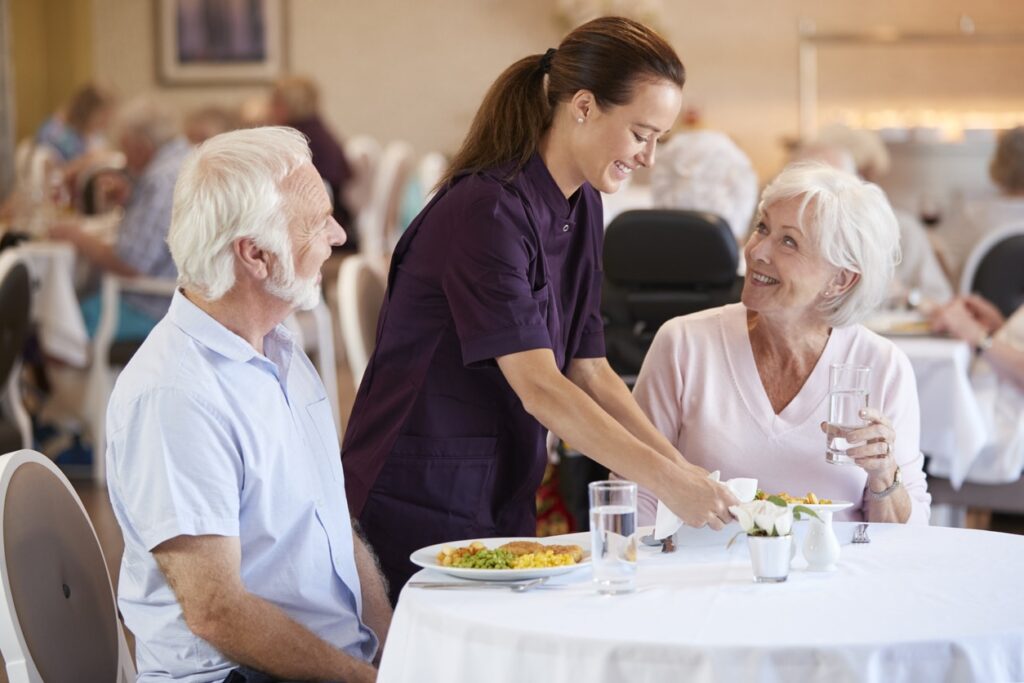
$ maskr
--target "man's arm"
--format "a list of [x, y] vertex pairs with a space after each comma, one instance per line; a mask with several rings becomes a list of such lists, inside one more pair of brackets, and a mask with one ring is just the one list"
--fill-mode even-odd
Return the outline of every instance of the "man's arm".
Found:
[[643, 411], [622, 380], [611, 367], [606, 358], [575, 359], [571, 361], [567, 375], [569, 379], [581, 389], [620, 424], [638, 439], [671, 460], [680, 462], [699, 469], [706, 476], [707, 472], [698, 466], [688, 462], [657, 428]]
[[702, 469], [689, 465], [677, 452], [672, 459], [636, 437], [571, 381], [560, 373], [550, 349], [537, 349], [501, 356], [496, 359], [500, 369], [528, 412], [546, 427], [595, 460], [621, 475], [648, 488], [674, 512], [689, 525], [699, 527], [707, 524], [718, 530], [732, 518], [727, 506], [738, 503], [727, 488], [708, 479]]
[[376, 662], [378, 662], [383, 651], [392, 616], [392, 610], [388, 595], [387, 585], [373, 551], [362, 537], [357, 525], [353, 523], [353, 544], [356, 568], [359, 576], [362, 594], [362, 620], [378, 636], [379, 646]]
[[288, 680], [373, 682], [377, 672], [372, 666], [337, 649], [289, 617], [277, 607], [249, 593], [242, 584], [240, 572], [241, 552], [237, 537], [211, 536], [178, 536], [162, 543], [153, 550], [153, 555], [181, 605], [187, 626], [231, 660], [281, 679]]
[[102, 270], [119, 276], [132, 277], [139, 275], [138, 271], [120, 258], [114, 246], [84, 232], [78, 223], [67, 222], [55, 225], [49, 232], [50, 239], [70, 242], [76, 248], [77, 252]]

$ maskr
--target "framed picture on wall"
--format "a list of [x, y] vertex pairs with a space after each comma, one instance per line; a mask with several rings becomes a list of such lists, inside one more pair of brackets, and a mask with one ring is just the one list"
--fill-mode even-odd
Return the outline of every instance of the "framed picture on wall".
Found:
[[282, 0], [154, 0], [157, 32], [157, 68], [160, 81], [166, 85], [239, 84], [267, 82], [279, 77], [285, 66], [285, 31]]

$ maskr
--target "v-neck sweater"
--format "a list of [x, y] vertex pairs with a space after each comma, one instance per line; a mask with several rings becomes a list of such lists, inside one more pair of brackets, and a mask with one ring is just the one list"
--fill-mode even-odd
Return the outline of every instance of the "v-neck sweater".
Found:
[[[893, 343], [859, 325], [833, 328], [822, 354], [798, 393], [778, 414], [773, 409], [755, 362], [747, 325], [747, 307], [733, 304], [669, 320], [657, 333], [643, 365], [634, 390], [635, 397], [650, 419], [687, 460], [710, 470], [720, 470], [723, 480], [735, 477], [757, 477], [760, 488], [770, 493], [786, 492], [801, 496], [813, 491], [820, 497], [855, 503], [852, 508], [836, 515], [836, 519], [861, 520], [865, 515], [866, 472], [859, 467], [828, 464], [825, 460], [826, 438], [819, 425], [828, 417], [829, 365], [843, 363], [871, 366], [868, 404], [891, 420], [897, 435], [892, 453], [902, 471], [903, 481], [912, 501], [911, 523], [928, 523], [930, 505], [919, 444], [920, 430], [919, 403], [914, 375], [908, 358]], [[640, 524], [653, 523], [656, 501], [649, 492], [641, 493]]]

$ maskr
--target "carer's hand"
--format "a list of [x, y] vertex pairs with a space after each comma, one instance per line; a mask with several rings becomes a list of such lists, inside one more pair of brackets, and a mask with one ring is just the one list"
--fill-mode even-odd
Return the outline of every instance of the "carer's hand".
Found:
[[869, 483], [885, 482], [884, 489], [891, 482], [896, 465], [892, 455], [896, 436], [891, 421], [874, 408], [867, 407], [860, 411], [860, 416], [869, 424], [855, 428], [844, 428], [822, 421], [821, 428], [829, 438], [841, 437], [852, 443], [866, 442], [861, 445], [847, 450], [846, 454], [860, 467], [868, 473]]
[[702, 527], [707, 525], [716, 530], [720, 529], [732, 520], [732, 515], [728, 508], [739, 503], [730, 490], [722, 484], [708, 479], [707, 474], [703, 469], [695, 466], [685, 466], [678, 469], [668, 488], [669, 493], [661, 499], [683, 522], [692, 527]]

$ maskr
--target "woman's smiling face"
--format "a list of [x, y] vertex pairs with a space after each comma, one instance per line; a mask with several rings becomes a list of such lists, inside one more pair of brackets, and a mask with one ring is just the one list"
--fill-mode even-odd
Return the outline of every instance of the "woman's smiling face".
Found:
[[747, 265], [747, 271], [742, 292], [742, 302], [748, 309], [762, 314], [783, 313], [788, 316], [816, 314], [822, 301], [830, 294], [829, 286], [839, 269], [828, 262], [819, 251], [816, 236], [807, 224], [801, 225], [800, 216], [802, 196], [777, 202], [766, 207], [744, 249]]
[[637, 167], [653, 166], [658, 138], [670, 129], [678, 116], [682, 100], [680, 87], [668, 81], [642, 80], [636, 85], [632, 99], [626, 104], [603, 109], [595, 104], [584, 113], [575, 113], [585, 121], [577, 126], [574, 154], [578, 171], [583, 179], [602, 192], [614, 194]]

